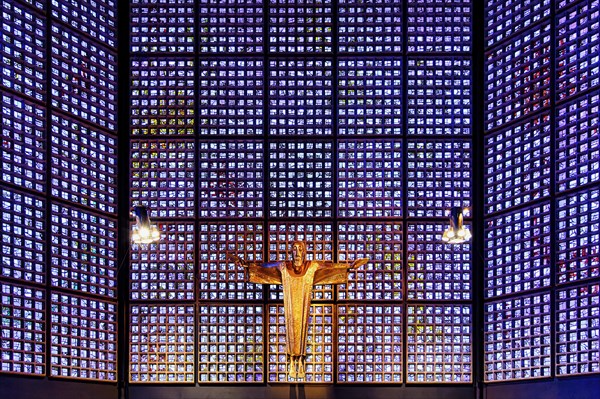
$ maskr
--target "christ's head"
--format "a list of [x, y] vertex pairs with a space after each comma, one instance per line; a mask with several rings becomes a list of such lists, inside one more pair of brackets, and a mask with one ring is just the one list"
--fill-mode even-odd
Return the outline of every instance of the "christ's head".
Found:
[[299, 241], [295, 241], [292, 246], [293, 260], [293, 268], [297, 271], [301, 269], [304, 264], [306, 255], [306, 246], [304, 242]]

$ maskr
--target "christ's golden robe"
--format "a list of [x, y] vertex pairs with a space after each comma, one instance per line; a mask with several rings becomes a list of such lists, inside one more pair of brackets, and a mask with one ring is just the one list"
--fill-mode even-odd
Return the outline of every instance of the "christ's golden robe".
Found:
[[300, 273], [296, 273], [291, 266], [291, 262], [282, 262], [269, 267], [252, 264], [248, 266], [248, 282], [264, 284], [281, 284], [283, 288], [284, 300], [284, 310], [286, 329], [286, 338], [287, 354], [293, 356], [306, 356], [306, 341], [308, 330], [308, 322], [313, 289], [314, 285], [346, 283], [348, 275], [348, 264], [336, 264], [329, 262], [305, 261], [303, 269]]

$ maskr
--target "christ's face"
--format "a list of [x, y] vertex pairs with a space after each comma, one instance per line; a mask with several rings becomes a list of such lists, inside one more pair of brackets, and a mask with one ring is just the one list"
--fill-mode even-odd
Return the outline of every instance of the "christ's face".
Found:
[[294, 243], [292, 248], [293, 256], [293, 263], [294, 267], [298, 268], [299, 267], [304, 263], [305, 255], [305, 250], [303, 245], [299, 243]]

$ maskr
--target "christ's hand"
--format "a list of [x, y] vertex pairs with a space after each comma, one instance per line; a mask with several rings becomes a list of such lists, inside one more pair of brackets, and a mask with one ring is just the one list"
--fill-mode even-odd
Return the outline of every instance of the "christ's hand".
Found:
[[226, 256], [226, 258], [234, 262], [237, 266], [240, 266], [246, 268], [249, 266], [245, 260], [238, 256], [233, 254], [227, 253]]
[[356, 269], [368, 263], [369, 259], [370, 258], [360, 258], [355, 260], [350, 264], [350, 268], [352, 269]]

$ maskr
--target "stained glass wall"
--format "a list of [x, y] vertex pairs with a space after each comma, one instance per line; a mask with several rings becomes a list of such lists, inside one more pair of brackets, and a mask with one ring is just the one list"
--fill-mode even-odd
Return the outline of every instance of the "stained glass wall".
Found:
[[113, 382], [117, 381], [117, 277], [116, 254], [117, 248], [116, 185], [117, 115], [116, 2], [111, 0], [89, 1], [13, 1], [2, 1], [2, 80], [0, 87], [2, 102], [2, 143], [0, 147], [0, 191], [2, 195], [2, 272], [0, 276], [2, 307], [0, 372], [8, 374], [46, 376], [61, 379]]
[[130, 3], [131, 62], [130, 133], [131, 205], [146, 203], [163, 234], [161, 243], [132, 247], [129, 291], [130, 383], [288, 383], [285, 349], [285, 329], [281, 287], [245, 283], [245, 275], [226, 256], [231, 252], [260, 263], [290, 259], [291, 243], [297, 239], [307, 241], [309, 259], [346, 262], [365, 256], [372, 260], [360, 270], [351, 272], [347, 285], [315, 287], [308, 334], [307, 383], [464, 383], [473, 382], [473, 287], [471, 245], [445, 246], [439, 241], [451, 206], [470, 208], [472, 195], [472, 6], [469, 0], [288, 1], [134, 0]]
[[600, 180], [599, 128], [600, 68], [599, 53], [600, 3], [596, 0], [556, 1], [494, 1], [486, 4], [485, 85], [485, 250], [484, 381], [489, 382], [510, 381], [600, 373], [599, 253], [600, 237], [598, 231], [600, 206], [597, 187]]
[[[129, 344], [127, 377], [131, 383], [287, 383], [281, 288], [245, 283], [245, 276], [225, 256], [232, 252], [258, 262], [288, 259], [292, 240], [307, 240], [310, 258], [345, 262], [366, 255], [372, 261], [349, 276], [348, 284], [316, 287], [311, 312], [307, 382], [347, 385], [358, 383], [426, 384], [471, 383], [477, 375], [473, 362], [474, 300], [480, 288], [473, 285], [471, 245], [448, 247], [439, 242], [448, 207], [472, 207], [473, 153], [483, 149], [473, 146], [473, 68], [473, 2], [464, 0], [321, 0], [302, 1], [131, 0], [129, 49], [128, 126], [131, 204], [148, 203], [163, 235], [160, 244], [132, 247], [129, 257], [128, 318], [123, 335]], [[483, 379], [488, 383], [600, 373], [599, 179], [600, 9], [599, 0], [486, 0], [485, 5], [484, 32], [484, 232], [483, 259]], [[0, 146], [2, 235], [0, 374], [115, 383], [117, 379], [117, 17], [115, 0], [8, 0], [2, 2], [2, 142]]]

